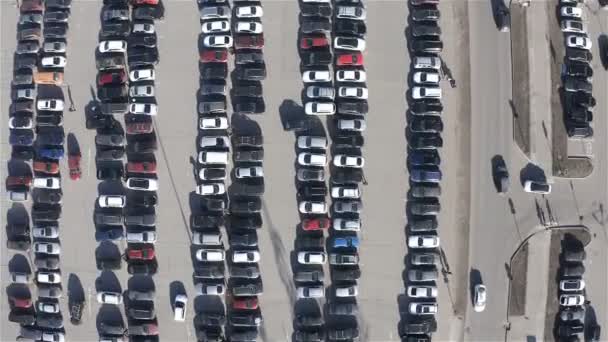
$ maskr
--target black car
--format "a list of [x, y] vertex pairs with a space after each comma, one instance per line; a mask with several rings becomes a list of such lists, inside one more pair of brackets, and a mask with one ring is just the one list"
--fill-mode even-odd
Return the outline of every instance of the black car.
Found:
[[245, 247], [254, 247], [258, 245], [258, 238], [256, 232], [246, 233], [240, 233], [234, 232], [229, 235], [229, 242], [232, 247], [238, 247], [236, 246]]
[[236, 79], [240, 80], [251, 81], [263, 81], [266, 77], [266, 69], [265, 65], [260, 63], [261, 64], [247, 64], [246, 66], [240, 65], [236, 67], [235, 72]]
[[331, 178], [332, 184], [357, 184], [363, 181], [363, 171], [360, 169], [352, 169], [354, 168], [346, 169], [337, 171], [332, 174]]
[[124, 39], [128, 37], [130, 32], [129, 20], [123, 21], [109, 22], [107, 21], [102, 23], [101, 28], [99, 35], [101, 39], [106, 39], [113, 38]]
[[442, 120], [440, 116], [418, 116], [413, 118], [409, 123], [409, 127], [412, 132], [422, 132], [441, 133], [443, 130], [443, 124]]
[[68, 21], [69, 17], [69, 13], [68, 11], [58, 10], [55, 10], [51, 11], [45, 11], [43, 19], [44, 23], [66, 22]]
[[61, 216], [61, 205], [56, 205], [58, 204], [53, 205], [37, 203], [34, 203], [31, 209], [31, 214], [32, 220], [37, 221], [57, 221]]
[[96, 162], [101, 163], [99, 162], [114, 161], [122, 161], [125, 152], [122, 147], [111, 148], [100, 146], [100, 147], [97, 151], [95, 157]]
[[140, 66], [156, 65], [159, 61], [159, 54], [157, 48], [143, 47], [139, 46], [137, 47], [129, 48], [127, 52], [128, 56], [128, 60], [129, 68], [134, 68]]
[[232, 88], [234, 97], [235, 96], [258, 97], [262, 97], [263, 93], [262, 87], [260, 82], [252, 82], [248, 83], [242, 82], [236, 85]]
[[225, 80], [228, 72], [226, 63], [199, 63], [200, 75], [201, 79], [206, 81], [207, 80]]
[[594, 97], [590, 93], [580, 92], [576, 92], [572, 93], [565, 93], [566, 100], [566, 104], [571, 108], [578, 106], [583, 107], [588, 109], [595, 107], [596, 101]]
[[125, 328], [122, 324], [122, 322], [111, 323], [102, 321], [99, 325], [99, 333], [108, 335], [121, 336], [125, 334]]
[[44, 1], [47, 11], [54, 9], [64, 9], [68, 10], [70, 9], [72, 0], [48, 0]]
[[48, 23], [47, 25], [46, 23], [43, 31], [43, 35], [45, 39], [54, 38], [67, 38], [68, 27], [67, 23]]
[[586, 256], [586, 251], [585, 253], [583, 246], [578, 246], [580, 247], [570, 247], [564, 250], [561, 255], [563, 261], [568, 262], [582, 262], [585, 260]]
[[346, 328], [337, 328], [329, 329], [328, 334], [329, 339], [334, 340], [349, 340], [358, 339], [360, 335], [359, 334], [359, 329], [356, 327], [348, 328], [344, 327]]
[[128, 305], [127, 314], [129, 318], [141, 320], [150, 320], [156, 317], [154, 305], [153, 301], [134, 300], [129, 300]]
[[[253, 279], [257, 279], [260, 275], [260, 271], [258, 265], [244, 266], [239, 266], [233, 265], [230, 269], [230, 276], [234, 278]], [[233, 286], [232, 292], [236, 295], [235, 290], [243, 296], [250, 296], [257, 295], [257, 287], [253, 284], [242, 284]]]
[[430, 24], [414, 24], [411, 28], [411, 32], [414, 37], [439, 37], [441, 34], [441, 30], [439, 26]]
[[358, 115], [364, 115], [368, 113], [368, 102], [365, 100], [361, 100], [359, 101], [342, 101], [338, 102], [337, 107], [337, 113], [341, 114]]
[[220, 211], [220, 212], [225, 210], [226, 208], [226, 204], [225, 200], [216, 198], [202, 198], [201, 201], [202, 209], [206, 209], [206, 210], [215, 212]]
[[247, 313], [243, 312], [244, 313], [239, 313], [233, 312], [229, 317], [229, 324], [234, 327], [256, 327], [261, 325], [262, 319], [260, 312]]
[[439, 39], [428, 39], [426, 36], [425, 39], [417, 39], [410, 41], [409, 46], [410, 50], [416, 53], [441, 53], [443, 49], [443, 42]]
[[409, 165], [413, 166], [432, 165], [430, 166], [440, 165], [441, 159], [437, 150], [413, 150], [408, 154], [408, 158], [407, 160]]
[[259, 64], [264, 63], [264, 56], [262, 52], [240, 52], [236, 55], [235, 59], [235, 63], [238, 65], [251, 64]]
[[572, 108], [568, 108], [565, 114], [565, 118], [567, 122], [579, 123], [583, 123], [587, 124], [593, 121], [593, 113], [585, 108], [583, 107], [576, 107]]
[[40, 189], [34, 189], [32, 196], [34, 202], [46, 204], [57, 204], [61, 203], [62, 197], [62, 190]]
[[358, 313], [358, 308], [356, 304], [352, 303], [330, 303], [328, 306], [328, 312], [330, 315], [345, 316], [356, 316]]
[[125, 64], [126, 61], [124, 56], [120, 55], [115, 55], [117, 56], [112, 55], [114, 56], [102, 56], [96, 59], [96, 66], [98, 70], [115, 69], [124, 68]]
[[135, 207], [139, 206], [144, 207], [150, 207], [158, 205], [158, 196], [156, 192], [150, 191], [134, 191], [128, 193], [127, 202], [131, 205]]
[[333, 60], [332, 54], [330, 52], [320, 51], [311, 52], [302, 54], [301, 58], [301, 62], [303, 66], [307, 67], [316, 66], [325, 66], [331, 64]]
[[233, 107], [235, 113], [246, 114], [262, 114], [265, 110], [265, 104], [263, 98], [259, 97], [235, 97], [234, 100], [235, 102]]
[[589, 63], [577, 61], [570, 61], [562, 65], [562, 76], [565, 77], [567, 76], [583, 78], [591, 81], [593, 74], [593, 68], [589, 64]]
[[235, 215], [231, 215], [229, 222], [231, 229], [237, 229], [248, 230], [257, 229], [261, 228], [263, 222], [260, 214], [252, 214], [254, 215], [241, 216]]
[[235, 151], [233, 154], [234, 161], [237, 163], [240, 162], [262, 162], [263, 160], [264, 154], [264, 150], [260, 149], [255, 149], [257, 150], [243, 150]]
[[560, 272], [563, 278], [564, 277], [582, 277], [585, 271], [585, 267], [580, 263], [571, 263], [561, 266], [560, 268]]
[[15, 70], [24, 69], [33, 69], [36, 67], [37, 63], [38, 62], [36, 57], [21, 56], [19, 57], [14, 59], [14, 68]]
[[59, 269], [60, 265], [60, 261], [59, 257], [50, 255], [36, 255], [36, 256], [34, 260], [34, 264], [37, 268], [42, 269], [55, 270]]
[[413, 21], [438, 21], [440, 18], [440, 12], [438, 9], [434, 8], [421, 8], [417, 9], [413, 9], [411, 13], [410, 14]]
[[324, 18], [320, 18], [316, 19], [307, 20], [303, 21], [300, 27], [301, 32], [306, 34], [317, 33], [326, 33], [331, 31], [331, 25], [329, 20]]
[[416, 198], [435, 197], [439, 197], [441, 194], [441, 188], [439, 184], [433, 183], [417, 183], [410, 187], [410, 196]]
[[158, 147], [156, 137], [154, 133], [153, 133], [146, 138], [141, 137], [131, 142], [128, 142], [127, 147], [127, 153], [152, 153], [156, 151]]
[[37, 116], [36, 117], [36, 126], [40, 128], [41, 127], [58, 127], [62, 125], [63, 123], [63, 115], [52, 114], [48, 115], [43, 115], [39, 112]]
[[296, 316], [294, 320], [296, 327], [318, 327], [323, 325], [324, 323], [323, 317], [319, 314], [312, 314], [314, 313], [306, 314], [302, 314], [304, 313], [296, 315]]
[[437, 321], [433, 318], [429, 318], [431, 319], [426, 319], [418, 321], [413, 322], [408, 320], [402, 320], [401, 326], [401, 334], [429, 334], [434, 333], [437, 329]]
[[224, 279], [225, 275], [224, 276], [225, 271], [223, 265], [202, 265], [200, 266], [195, 266], [193, 277], [200, 279]]
[[256, 329], [244, 329], [240, 328], [242, 329], [231, 331], [229, 336], [230, 338], [229, 340], [233, 342], [254, 342], [257, 340], [258, 334], [258, 330]]
[[300, 12], [302, 16], [307, 17], [325, 17], [329, 18], [333, 14], [331, 9], [330, 4], [320, 3], [318, 4], [302, 4], [300, 8]]
[[321, 342], [325, 341], [324, 336], [324, 332], [323, 332], [319, 330], [295, 330], [294, 333], [294, 338], [295, 342]]
[[297, 179], [302, 182], [311, 182], [324, 181], [325, 179], [325, 173], [323, 169], [319, 168], [318, 169], [314, 168], [299, 168], [297, 172]]
[[70, 300], [68, 304], [69, 308], [70, 319], [71, 323], [75, 325], [79, 325], [81, 322], [82, 318], [82, 314], [84, 307], [85, 303], [84, 300], [77, 300], [79, 301], [74, 300]]
[[332, 146], [339, 148], [360, 148], [364, 146], [364, 137], [357, 134], [351, 135], [339, 135], [332, 139]]
[[[10, 312], [7, 319], [11, 322], [17, 323], [23, 326], [29, 326], [35, 324], [37, 322], [34, 310], [22, 309], [14, 308]], [[49, 327], [52, 328], [54, 327]]]
[[422, 232], [433, 231], [438, 228], [438, 222], [436, 217], [431, 215], [419, 216], [415, 215], [411, 215], [408, 219], [408, 223], [409, 229], [413, 232]]
[[133, 20], [148, 20], [163, 19], [163, 14], [160, 6], [152, 6], [141, 5], [134, 7], [132, 14]]
[[443, 141], [440, 135], [433, 133], [427, 134], [417, 134], [410, 137], [409, 142], [409, 146], [414, 149], [435, 149], [443, 147]]
[[97, 170], [96, 175], [98, 180], [117, 180], [122, 178], [124, 174], [124, 167], [122, 163], [118, 162], [96, 162]]
[[222, 313], [215, 313], [203, 312], [196, 315], [194, 319], [194, 324], [197, 326], [219, 326], [224, 325], [226, 321], [226, 316]]
[[420, 198], [413, 200], [408, 201], [407, 204], [408, 213], [412, 215], [427, 216], [432, 216], [437, 215], [440, 211], [441, 207], [438, 198], [428, 197], [426, 198]]
[[128, 93], [126, 86], [120, 85], [118, 86], [108, 86], [98, 87], [97, 91], [97, 95], [100, 100], [109, 102], [114, 101], [126, 101]]
[[128, 273], [132, 275], [148, 275], [148, 276], [156, 274], [158, 268], [158, 264], [156, 260], [151, 260], [149, 261], [140, 261], [138, 262], [130, 261], [127, 268]]
[[562, 337], [566, 337], [579, 334], [584, 333], [584, 325], [579, 323], [580, 324], [574, 324], [570, 325], [564, 324], [560, 325], [558, 329], [558, 335]]
[[361, 272], [359, 268], [336, 268], [331, 271], [331, 278], [333, 282], [341, 282], [346, 281], [350, 282], [357, 281], [361, 276]]
[[507, 192], [510, 184], [508, 169], [504, 160], [501, 156], [497, 156], [492, 159], [492, 168], [493, 172], [492, 173], [494, 183], [496, 188], [499, 193], [503, 193]]
[[564, 83], [564, 90], [568, 92], [579, 92], [579, 91], [587, 93], [591, 93], [592, 91], [592, 84], [586, 80], [574, 78], [567, 78]]
[[230, 209], [232, 213], [242, 214], [257, 213], [261, 211], [262, 204], [259, 198], [252, 197], [247, 199], [236, 199], [230, 201]]
[[327, 194], [327, 188], [324, 183], [320, 183], [319, 185], [305, 185], [298, 188], [298, 195], [302, 197], [308, 198], [321, 197], [325, 197]]
[[566, 53], [565, 55], [567, 60], [569, 61], [590, 63], [592, 60], [592, 55], [590, 51], [574, 48], [572, 48], [566, 47]]
[[299, 249], [304, 250], [314, 250], [321, 249], [324, 247], [325, 241], [323, 236], [302, 236], [304, 237], [299, 237], [296, 241]]
[[579, 138], [588, 138], [593, 137], [594, 133], [593, 129], [589, 125], [588, 123], [567, 123], [566, 128], [566, 130], [568, 137]]
[[155, 34], [131, 34], [129, 37], [128, 42], [129, 46], [155, 48], [157, 44], [157, 35]]
[[243, 135], [234, 135], [233, 134], [232, 139], [233, 144], [237, 147], [262, 147], [264, 141], [263, 136], [259, 135], [241, 136]]
[[59, 329], [63, 328], [64, 324], [61, 314], [51, 314], [38, 312], [36, 316], [36, 325], [39, 327], [49, 329]]
[[347, 35], [362, 36], [366, 34], [366, 26], [364, 22], [357, 20], [352, 20], [340, 19], [335, 21], [335, 33], [339, 35]]
[[98, 270], [119, 270], [121, 267], [121, 258], [114, 258], [109, 257], [105, 258], [96, 258], [96, 266]]

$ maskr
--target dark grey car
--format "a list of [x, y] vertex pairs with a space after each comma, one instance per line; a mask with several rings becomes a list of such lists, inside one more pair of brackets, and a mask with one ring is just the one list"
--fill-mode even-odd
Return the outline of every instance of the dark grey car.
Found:
[[109, 146], [124, 146], [125, 144], [125, 140], [123, 135], [121, 134], [97, 134], [95, 137], [95, 141], [96, 145]]
[[95, 213], [95, 224], [98, 225], [122, 225], [123, 223], [123, 216], [120, 214], [115, 214], [103, 213], [97, 212], [99, 213]]
[[129, 214], [124, 216], [124, 224], [127, 225], [152, 226], [156, 225], [155, 224], [156, 218], [156, 214], [135, 214], [131, 215]]
[[429, 183], [420, 183], [413, 185], [410, 189], [410, 195], [415, 198], [434, 197], [439, 197], [441, 194], [441, 188], [439, 184]]
[[418, 268], [413, 268], [409, 270], [407, 274], [408, 276], [408, 280], [412, 282], [423, 282], [436, 281], [438, 278], [438, 270], [434, 267], [427, 267], [423, 268], [422, 267]]
[[254, 283], [242, 284], [234, 285], [232, 288], [232, 292], [233, 296], [257, 296], [262, 294], [263, 292], [263, 286], [261, 282], [252, 282]]

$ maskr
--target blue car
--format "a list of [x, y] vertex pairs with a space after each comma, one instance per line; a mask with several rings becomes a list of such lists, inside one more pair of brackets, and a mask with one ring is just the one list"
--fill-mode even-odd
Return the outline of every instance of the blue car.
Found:
[[44, 147], [39, 149], [38, 154], [39, 156], [44, 158], [58, 160], [64, 157], [64, 151], [63, 147], [59, 146], [54, 146], [56, 147]]
[[18, 129], [16, 130], [11, 130], [9, 137], [9, 143], [14, 146], [33, 146], [34, 136], [33, 130], [25, 129]]
[[425, 151], [420, 150], [418, 151], [411, 151], [408, 157], [408, 161], [410, 165], [439, 165], [441, 161], [439, 154], [437, 150], [433, 150]]
[[358, 248], [359, 246], [359, 242], [358, 237], [338, 237], [333, 240], [333, 245], [332, 243], [333, 248]]
[[95, 233], [95, 238], [97, 242], [105, 241], [107, 240], [111, 241], [118, 240], [123, 238], [124, 234], [122, 227], [120, 228], [112, 228], [103, 230], [99, 230], [99, 228]]
[[62, 133], [50, 132], [46, 132], [42, 133], [37, 134], [37, 143], [43, 145], [50, 145], [54, 146], [63, 145], [64, 141], [64, 134]]
[[427, 167], [423, 168], [415, 168], [410, 171], [410, 180], [413, 182], [422, 182], [439, 183], [442, 178], [442, 174], [438, 167]]

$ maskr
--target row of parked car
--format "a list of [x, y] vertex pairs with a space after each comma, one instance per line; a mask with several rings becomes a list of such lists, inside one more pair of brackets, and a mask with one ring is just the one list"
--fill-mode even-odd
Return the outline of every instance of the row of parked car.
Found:
[[[96, 200], [94, 219], [96, 231], [95, 238], [100, 244], [113, 243], [124, 238], [128, 244], [123, 256], [116, 247], [117, 253], [96, 253], [97, 266], [101, 270], [116, 270], [121, 268], [121, 258], [126, 259], [128, 274], [150, 276], [156, 274], [158, 268], [155, 247], [158, 236], [156, 228], [156, 207], [158, 203], [158, 184], [156, 159], [154, 153], [158, 147], [152, 119], [159, 113], [155, 95], [156, 65], [159, 61], [155, 20], [162, 18], [162, 8], [157, 0], [104, 0], [101, 15], [101, 27], [96, 55], [97, 75], [96, 79], [98, 100], [87, 120], [87, 128], [96, 129], [95, 141], [97, 178], [105, 184], [120, 184], [118, 188], [100, 194]], [[125, 305], [128, 327], [126, 334], [130, 336], [145, 336], [150, 340], [158, 340], [158, 327], [153, 294], [131, 299], [131, 293], [137, 291], [129, 291], [129, 300], [123, 301], [122, 294], [110, 289], [99, 288], [96, 299], [101, 304]], [[125, 333], [122, 323], [102, 322], [97, 328], [101, 340], [120, 340]], [[186, 314], [187, 297], [182, 295], [180, 304], [173, 302], [177, 321]], [[124, 117], [124, 128], [113, 116], [120, 115]]]
[[440, 85], [442, 78], [442, 61], [439, 55], [442, 50], [441, 29], [438, 24], [440, 18], [439, 1], [430, 1], [410, 0], [410, 24], [407, 30], [411, 60], [409, 109], [407, 114], [408, 164], [410, 187], [407, 200], [406, 213], [408, 222], [407, 241], [408, 248], [406, 290], [408, 300], [407, 311], [402, 313], [400, 331], [402, 341], [430, 341], [430, 335], [438, 329], [435, 317], [438, 310], [437, 298], [438, 292], [436, 284], [440, 259], [438, 251], [440, 240], [438, 233], [438, 216], [441, 208], [440, 203], [442, 173], [440, 167], [441, 159], [439, 150], [443, 145], [442, 134], [444, 127], [442, 117], [443, 106], [441, 102], [442, 92]]
[[[30, 164], [22, 163], [25, 169], [21, 175], [11, 175], [5, 180], [10, 201], [26, 201], [31, 187], [33, 202], [31, 213], [32, 228], [27, 218], [20, 222], [10, 224], [8, 246], [25, 251], [32, 249], [35, 270], [32, 276], [29, 266], [22, 270], [11, 269], [11, 279], [15, 286], [9, 299], [11, 309], [9, 320], [21, 323], [20, 337], [47, 341], [65, 341], [63, 317], [61, 313], [59, 300], [62, 294], [60, 262], [59, 219], [61, 215], [61, 180], [58, 163], [64, 154], [64, 131], [62, 126], [64, 105], [60, 86], [66, 60], [66, 42], [71, 1], [67, 0], [47, 1], [28, 0], [21, 2], [18, 27], [18, 47], [15, 55], [14, 76], [11, 91], [11, 105], [9, 123], [10, 134], [9, 141], [13, 147], [12, 157], [27, 160], [33, 158], [33, 178]], [[80, 323], [82, 305], [75, 304], [70, 310], [73, 324]], [[33, 281], [38, 287], [38, 299], [33, 306], [28, 284]], [[49, 79], [49, 75], [57, 76]], [[15, 235], [15, 241], [10, 235]]]
[[586, 308], [588, 303], [585, 298], [585, 290], [586, 284], [583, 278], [585, 267], [583, 266], [586, 256], [583, 244], [577, 239], [567, 234], [562, 242], [562, 252], [560, 255], [560, 267], [558, 271], [559, 281], [559, 318], [556, 323], [557, 335], [561, 340], [576, 341], [582, 340], [595, 341], [599, 341], [600, 330], [599, 326], [592, 324], [586, 330], [585, 323]]
[[562, 88], [564, 112], [564, 122], [568, 136], [572, 138], [593, 138], [593, 129], [591, 125], [593, 118], [593, 111], [596, 101], [592, 94], [592, 88], [593, 69], [591, 64], [592, 56], [591, 52], [592, 42], [587, 33], [587, 27], [582, 2], [577, 0], [561, 0], [558, 6], [560, 25], [565, 39], [566, 53], [562, 67]]

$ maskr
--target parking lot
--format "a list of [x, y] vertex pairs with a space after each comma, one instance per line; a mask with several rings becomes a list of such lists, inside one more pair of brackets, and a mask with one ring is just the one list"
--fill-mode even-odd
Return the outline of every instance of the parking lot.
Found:
[[[494, 58], [508, 66], [509, 39], [497, 31], [487, 9], [474, 0], [467, 3], [449, 1], [441, 2], [443, 51], [442, 56], [458, 85], [454, 89], [444, 82], [444, 131], [441, 233], [442, 248], [451, 271], [447, 283], [439, 279], [439, 304], [437, 340], [494, 340], [504, 337], [507, 283], [503, 264], [523, 236], [540, 225], [534, 213], [534, 197], [524, 193], [516, 179], [529, 160], [523, 156], [512, 141], [510, 113], [510, 68], [501, 69], [495, 77]], [[361, 186], [364, 205], [359, 253], [362, 276], [359, 281], [359, 328], [362, 341], [397, 341], [404, 293], [406, 202], [408, 183], [405, 133], [409, 59], [405, 34], [408, 14], [406, 1], [367, 2], [367, 47], [364, 55], [369, 87], [369, 109], [364, 149], [366, 185]], [[214, 303], [196, 299], [192, 273], [189, 219], [192, 193], [196, 185], [193, 162], [197, 140], [196, 97], [199, 86], [198, 43], [200, 24], [196, 1], [166, 1], [165, 20], [157, 23], [160, 62], [157, 67], [156, 92], [160, 110], [155, 122], [159, 145], [156, 157], [158, 163], [159, 193], [156, 252], [160, 268], [154, 278], [160, 340], [193, 341], [197, 339], [192, 321], [195, 310]], [[259, 339], [263, 341], [287, 341], [292, 339], [295, 300], [292, 265], [299, 214], [295, 182], [295, 134], [284, 129], [280, 113], [301, 105], [302, 86], [298, 50], [298, 4], [294, 2], [264, 1], [265, 61], [268, 75], [264, 83], [265, 114], [254, 117], [264, 135], [264, 173], [266, 188], [263, 200], [263, 227], [258, 230], [261, 274], [265, 290], [259, 301], [263, 318]], [[68, 56], [63, 89], [66, 94], [69, 87], [76, 111], [64, 114], [65, 133], [74, 133], [82, 153], [82, 178], [77, 181], [69, 180], [67, 162], [62, 161], [63, 213], [61, 221], [62, 266], [64, 297], [60, 302], [69, 341], [92, 341], [98, 338], [96, 327], [105, 310], [95, 301], [97, 278], [107, 279], [96, 269], [93, 214], [99, 183], [95, 176], [95, 131], [85, 129], [85, 106], [91, 101], [96, 79], [95, 59], [101, 2], [74, 1], [71, 9]], [[587, 270], [588, 293], [601, 325], [606, 319], [606, 259], [603, 203], [606, 203], [605, 117], [596, 115], [594, 140], [595, 170], [591, 178], [571, 183], [557, 178], [552, 195], [548, 197], [561, 224], [577, 223], [579, 215], [596, 237], [588, 247], [589, 262]], [[13, 2], [0, 2], [0, 54], [0, 105], [9, 108], [12, 61], [19, 10]], [[496, 154], [504, 155], [512, 175], [512, 198], [518, 213], [509, 212], [508, 200], [497, 195], [490, 178], [489, 159]], [[490, 291], [486, 314], [472, 313], [469, 295], [469, 271], [479, 268]], [[69, 324], [67, 293], [74, 275], [81, 281], [87, 301], [81, 325]], [[190, 299], [186, 322], [174, 322], [171, 306], [172, 292], [182, 282]], [[9, 306], [5, 299], [0, 305], [0, 341], [12, 341], [18, 334], [18, 325], [7, 321]], [[15, 253], [2, 247], [0, 257], [2, 287], [8, 287], [9, 262]], [[594, 64], [596, 94], [604, 94], [608, 83], [598, 58]], [[124, 265], [116, 274], [121, 290], [128, 289], [130, 277]], [[3, 188], [0, 198], [2, 227], [11, 206]], [[593, 38], [600, 34], [603, 12], [590, 25]], [[3, 164], [10, 160], [10, 146], [4, 138], [0, 155]], [[510, 336], [516, 341], [534, 333], [523, 328]], [[605, 112], [606, 100], [598, 95], [597, 113]], [[539, 310], [533, 322], [544, 322], [544, 310]], [[0, 129], [6, 137], [7, 125], [3, 119]], [[548, 147], [542, 158], [550, 154]]]

